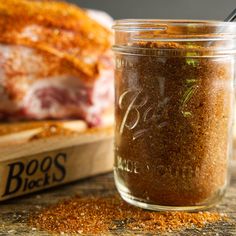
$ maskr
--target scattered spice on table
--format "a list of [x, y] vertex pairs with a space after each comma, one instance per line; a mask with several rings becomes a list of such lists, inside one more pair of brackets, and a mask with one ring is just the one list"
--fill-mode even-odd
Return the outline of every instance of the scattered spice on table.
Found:
[[121, 229], [154, 233], [155, 232], [168, 232], [182, 230], [196, 227], [201, 228], [208, 224], [217, 222], [227, 220], [227, 216], [225, 214], [221, 214], [214, 212], [200, 212], [196, 213], [180, 212], [155, 212], [143, 210], [130, 205], [121, 200], [118, 196], [100, 197], [80, 197], [78, 196], [71, 199], [62, 201], [55, 205], [46, 208], [30, 217], [29, 222], [30, 226], [53, 233], [68, 234], [72, 233], [89, 234], [99, 234]]

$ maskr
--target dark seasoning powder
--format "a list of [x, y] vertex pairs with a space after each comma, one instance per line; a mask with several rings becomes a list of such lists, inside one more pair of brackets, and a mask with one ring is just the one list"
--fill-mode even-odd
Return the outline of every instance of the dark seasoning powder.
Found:
[[172, 206], [186, 206], [203, 205], [208, 202], [212, 202], [221, 196], [226, 184], [229, 146], [229, 133], [231, 121], [232, 99], [233, 94], [231, 90], [233, 79], [233, 62], [231, 57], [212, 58], [202, 57], [193, 58], [187, 49], [184, 56], [164, 49], [184, 49], [185, 46], [174, 43], [139, 42], [132, 46], [139, 48], [139, 55], [135, 55], [135, 49], [129, 54], [116, 53], [116, 145], [115, 172], [118, 188], [135, 197], [154, 204]]

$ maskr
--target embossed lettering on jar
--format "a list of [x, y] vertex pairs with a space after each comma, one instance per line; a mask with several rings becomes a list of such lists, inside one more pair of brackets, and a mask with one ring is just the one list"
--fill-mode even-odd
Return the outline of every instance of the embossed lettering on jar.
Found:
[[228, 163], [232, 152], [231, 137], [234, 94], [233, 85], [235, 74], [235, 40], [236, 24], [211, 21], [170, 21], [148, 20], [122, 20], [115, 23], [114, 28], [116, 33], [114, 49], [116, 62], [115, 77], [116, 101], [115, 166], [114, 170], [116, 185], [122, 197], [130, 203], [145, 208], [157, 210], [191, 210], [207, 208], [217, 203], [224, 194], [229, 176], [228, 171]]

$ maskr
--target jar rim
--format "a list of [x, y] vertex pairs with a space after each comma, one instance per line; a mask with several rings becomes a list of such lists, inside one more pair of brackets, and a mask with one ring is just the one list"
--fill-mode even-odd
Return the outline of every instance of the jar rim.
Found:
[[[197, 56], [209, 55], [214, 52], [215, 55], [235, 54], [236, 50], [236, 22], [228, 22], [209, 20], [186, 20], [182, 19], [176, 20], [162, 19], [164, 20], [154, 19], [125, 19], [121, 20], [117, 20], [113, 26], [116, 33], [115, 38], [115, 43], [113, 50], [117, 52], [123, 52], [129, 50], [135, 51], [136, 53], [149, 52], [151, 47], [151, 51], [158, 50], [163, 52], [172, 51], [180, 51], [197, 52]], [[144, 46], [145, 43], [148, 46]]]
[[[228, 22], [212, 20], [208, 20], [176, 19], [121, 19], [115, 21], [112, 27], [115, 31], [133, 31], [146, 30], [144, 31], [151, 30], [166, 30], [168, 26], [185, 27], [218, 27], [222, 28], [222, 32], [219, 33], [221, 34], [225, 34], [225, 33], [229, 34], [236, 35], [236, 22]], [[228, 27], [230, 27], [230, 32], [225, 32]]]

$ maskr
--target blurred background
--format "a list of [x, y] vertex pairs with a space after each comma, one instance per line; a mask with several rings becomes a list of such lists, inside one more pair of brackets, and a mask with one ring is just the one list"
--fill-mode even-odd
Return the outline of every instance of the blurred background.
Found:
[[202, 19], [223, 20], [236, 6], [236, 0], [121, 0], [117, 1], [113, 0], [68, 0], [68, 1], [76, 3], [81, 7], [97, 9], [105, 11], [109, 13], [112, 17], [116, 19], [125, 18], [148, 18], [185, 19]]

